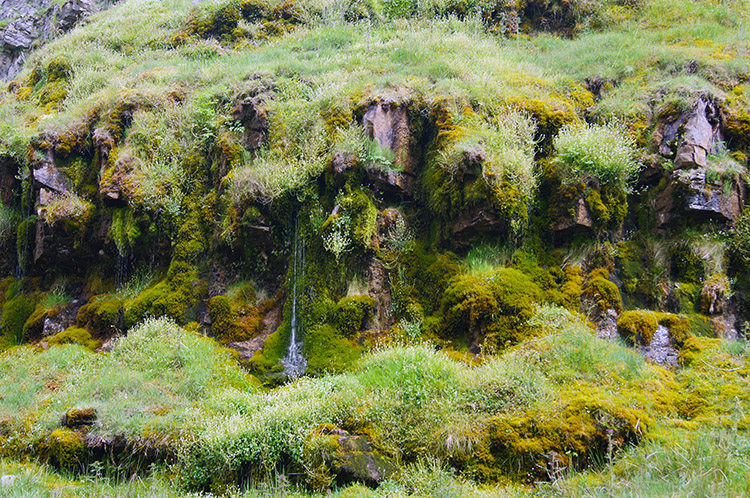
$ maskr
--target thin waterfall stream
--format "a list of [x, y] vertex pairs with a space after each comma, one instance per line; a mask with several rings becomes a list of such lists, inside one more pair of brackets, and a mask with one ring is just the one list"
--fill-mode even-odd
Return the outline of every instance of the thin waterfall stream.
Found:
[[287, 355], [280, 361], [285, 368], [285, 375], [291, 379], [297, 378], [306, 372], [307, 362], [302, 353], [303, 345], [303, 330], [298, 315], [299, 300], [300, 296], [299, 287], [300, 281], [304, 279], [305, 265], [305, 246], [304, 239], [300, 244], [298, 228], [298, 221], [295, 217], [293, 262], [292, 273], [292, 312], [290, 326], [290, 340]]

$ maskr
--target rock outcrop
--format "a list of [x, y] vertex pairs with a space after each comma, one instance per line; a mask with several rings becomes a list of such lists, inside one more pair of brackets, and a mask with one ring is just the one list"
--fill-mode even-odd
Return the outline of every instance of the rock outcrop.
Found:
[[111, 6], [117, 0], [69, 0], [60, 5], [50, 0], [0, 0], [0, 21], [6, 21], [7, 25], [0, 38], [0, 79], [6, 80], [14, 78], [21, 71], [31, 49], [73, 28], [83, 19], [97, 11]]

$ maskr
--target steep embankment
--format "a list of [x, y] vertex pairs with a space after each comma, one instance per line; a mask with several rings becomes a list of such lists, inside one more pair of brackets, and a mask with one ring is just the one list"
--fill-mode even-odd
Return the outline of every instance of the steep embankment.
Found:
[[[745, 460], [746, 346], [750, 215], [744, 211], [750, 122], [747, 3], [645, 1], [369, 2], [129, 0], [86, 18], [86, 22], [34, 51], [23, 68], [0, 94], [0, 329], [3, 350], [0, 435], [6, 457], [40, 459], [67, 472], [134, 472], [165, 463], [185, 487], [218, 491], [288, 473], [295, 482], [318, 490], [357, 479], [373, 485], [400, 467], [390, 482], [401, 494], [444, 478], [457, 496], [483, 492], [472, 482], [550, 481], [570, 495], [605, 492], [625, 482], [658, 496], [659, 481], [672, 493], [681, 488], [669, 469], [677, 455], [663, 445], [693, 431]], [[723, 492], [742, 486], [742, 466], [716, 460], [727, 480], [701, 476], [702, 463], [684, 470], [701, 486]], [[304, 372], [313, 378], [265, 392]], [[633, 474], [630, 466], [652, 466], [653, 477]], [[424, 456], [451, 466], [457, 475], [448, 475]], [[58, 9], [35, 13], [48, 26]], [[4, 28], [7, 39], [22, 12]], [[643, 355], [669, 369], [644, 364]], [[510, 486], [496, 493], [525, 493]]]

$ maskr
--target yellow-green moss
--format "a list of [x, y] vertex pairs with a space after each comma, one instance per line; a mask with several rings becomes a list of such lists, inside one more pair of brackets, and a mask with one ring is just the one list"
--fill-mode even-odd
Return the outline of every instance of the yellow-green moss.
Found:
[[23, 333], [24, 325], [34, 312], [36, 305], [35, 300], [29, 296], [24, 294], [20, 294], [15, 297], [5, 302], [0, 319], [0, 332], [6, 346], [22, 344], [24, 338]]
[[637, 344], [648, 345], [651, 341], [659, 325], [656, 314], [654, 312], [646, 310], [630, 310], [622, 313], [618, 319], [617, 323], [618, 333], [632, 344]]
[[586, 285], [583, 291], [583, 295], [592, 300], [598, 306], [601, 311], [612, 309], [619, 313], [622, 309], [622, 299], [618, 286], [608, 279], [609, 273], [605, 268], [600, 268], [591, 271], [588, 275], [586, 281]]
[[61, 469], [68, 471], [80, 470], [83, 461], [85, 456], [86, 446], [83, 438], [80, 433], [67, 429], [56, 429], [40, 443], [40, 453], [53, 465]]
[[71, 327], [47, 339], [48, 346], [51, 346], [69, 344], [77, 344], [92, 350], [98, 349], [101, 345], [101, 341], [94, 339], [89, 331], [85, 329], [76, 327]]
[[123, 313], [122, 310], [123, 302], [118, 299], [113, 299], [106, 296], [95, 296], [90, 299], [88, 303], [80, 308], [77, 315], [77, 321], [78, 325], [84, 327], [100, 336], [106, 336], [118, 331], [122, 328]]
[[564, 268], [564, 277], [565, 279], [561, 289], [563, 296], [563, 306], [569, 310], [575, 312], [579, 310], [581, 295], [583, 291], [583, 280], [581, 268], [577, 265], [569, 265]]

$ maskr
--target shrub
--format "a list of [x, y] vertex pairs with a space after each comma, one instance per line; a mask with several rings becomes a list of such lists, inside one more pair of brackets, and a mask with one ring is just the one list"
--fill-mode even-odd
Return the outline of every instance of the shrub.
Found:
[[614, 125], [592, 125], [570, 124], [562, 127], [553, 142], [556, 153], [555, 162], [563, 169], [565, 182], [575, 183], [591, 177], [598, 179], [602, 184], [617, 187], [623, 191], [628, 191], [630, 182], [640, 166], [635, 159], [635, 141], [619, 127]]

